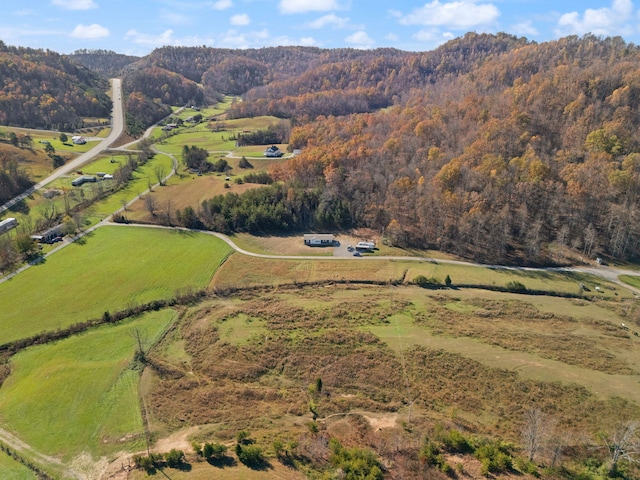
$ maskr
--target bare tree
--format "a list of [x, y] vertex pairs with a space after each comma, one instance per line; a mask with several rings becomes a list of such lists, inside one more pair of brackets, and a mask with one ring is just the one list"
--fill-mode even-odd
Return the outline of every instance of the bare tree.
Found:
[[640, 463], [640, 422], [636, 421], [629, 421], [619, 426], [610, 437], [601, 437], [609, 452], [611, 463], [609, 474], [612, 475], [617, 471], [619, 461], [623, 459], [633, 463]]
[[166, 224], [168, 225], [172, 225], [173, 204], [172, 199], [169, 198], [164, 202], [163, 207], [163, 211], [165, 218]]
[[152, 194], [148, 192], [146, 196], [145, 194], [144, 203], [145, 207], [149, 213], [153, 216], [155, 216], [156, 205], [156, 201]]
[[536, 456], [545, 448], [546, 444], [552, 435], [554, 428], [554, 422], [548, 416], [538, 409], [529, 409], [525, 414], [525, 422], [521, 433], [525, 451], [527, 454], [529, 461], [533, 462]]
[[157, 180], [160, 186], [164, 186], [164, 178], [166, 173], [164, 167], [161, 165], [159, 165], [155, 167], [154, 172]]

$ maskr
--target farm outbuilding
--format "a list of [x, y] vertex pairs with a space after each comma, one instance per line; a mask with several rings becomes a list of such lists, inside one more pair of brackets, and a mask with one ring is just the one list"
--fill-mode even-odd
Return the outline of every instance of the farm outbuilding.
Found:
[[18, 223], [16, 219], [12, 217], [7, 218], [7, 219], [0, 221], [0, 235], [1, 235], [16, 227]]
[[304, 234], [304, 244], [310, 246], [332, 246], [336, 244], [335, 236], [332, 234]]

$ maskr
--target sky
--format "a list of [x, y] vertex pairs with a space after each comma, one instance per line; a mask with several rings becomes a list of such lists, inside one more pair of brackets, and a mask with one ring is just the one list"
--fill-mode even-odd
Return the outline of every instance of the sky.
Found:
[[411, 51], [427, 51], [467, 32], [489, 33], [506, 32], [538, 42], [548, 41], [569, 35], [621, 36], [628, 42], [640, 44], [640, 0], [418, 0], [103, 0], [35, 0], [11, 2], [5, 0], [0, 19], [0, 40], [9, 45], [48, 49], [61, 53], [71, 53], [79, 49], [102, 49], [130, 55], [143, 56], [160, 46], [207, 46], [225, 48], [253, 48], [284, 45], [300, 45], [327, 48], [349, 47], [364, 49], [391, 47]]

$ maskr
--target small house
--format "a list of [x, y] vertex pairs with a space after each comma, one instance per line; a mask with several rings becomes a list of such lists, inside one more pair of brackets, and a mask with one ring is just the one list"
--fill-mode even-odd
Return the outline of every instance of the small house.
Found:
[[65, 226], [61, 224], [51, 228], [40, 235], [41, 239], [40, 241], [44, 243], [51, 243], [57, 238], [64, 236], [64, 232]]
[[72, 136], [72, 141], [74, 144], [81, 145], [86, 144], [86, 140], [84, 137], [80, 136]]
[[335, 236], [332, 234], [304, 234], [304, 244], [310, 246], [332, 246], [336, 244]]
[[266, 149], [264, 153], [265, 158], [266, 157], [273, 158], [278, 158], [283, 156], [284, 154], [276, 145], [272, 145], [272, 146]]

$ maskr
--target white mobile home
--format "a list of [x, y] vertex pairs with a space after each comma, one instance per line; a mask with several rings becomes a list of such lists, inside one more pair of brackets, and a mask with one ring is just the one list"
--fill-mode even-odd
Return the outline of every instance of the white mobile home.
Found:
[[0, 221], [0, 235], [5, 233], [14, 228], [18, 225], [17, 220], [11, 217], [4, 220]]
[[335, 243], [335, 238], [333, 234], [304, 234], [304, 244], [310, 246], [333, 246]]

